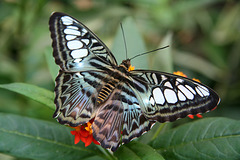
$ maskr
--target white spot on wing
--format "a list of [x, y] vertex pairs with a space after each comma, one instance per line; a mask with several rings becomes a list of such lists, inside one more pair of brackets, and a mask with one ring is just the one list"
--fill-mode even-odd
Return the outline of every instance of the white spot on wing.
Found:
[[194, 96], [187, 88], [182, 85], [180, 85], [178, 86], [179, 90], [181, 90], [184, 95], [189, 99], [191, 100], [195, 97]]
[[102, 50], [103, 48], [103, 46], [95, 46], [97, 47], [93, 47], [90, 49], [95, 50]]
[[186, 99], [186, 98], [182, 93], [181, 91], [178, 91], [178, 97], [180, 101], [185, 101]]
[[168, 78], [166, 76], [162, 75], [161, 74], [162, 81], [166, 80]]
[[163, 85], [170, 88], [173, 88], [170, 82], [168, 81]]
[[70, 29], [64, 29], [64, 33], [67, 34], [71, 35], [80, 36], [80, 32], [76, 30]]
[[73, 19], [71, 17], [67, 16], [63, 16], [61, 19], [64, 25], [69, 25], [73, 24]]
[[68, 29], [78, 30], [78, 27], [74, 26], [67, 26]]
[[79, 78], [83, 77], [81, 74], [77, 72], [76, 74], [75, 72], [75, 77]]
[[158, 80], [155, 73], [153, 73], [152, 76], [152, 78], [155, 84], [158, 84]]
[[75, 59], [71, 62], [75, 63], [75, 66], [79, 68], [82, 67], [82, 63], [79, 63], [83, 60], [81, 59]]
[[209, 90], [205, 87], [202, 85], [197, 85], [203, 89], [207, 92], [209, 92]]
[[192, 87], [188, 85], [185, 85], [185, 87], [189, 89], [192, 93], [196, 95], [196, 93]]
[[153, 96], [153, 98], [154, 98], [156, 103], [159, 104], [163, 105], [165, 101], [165, 99], [161, 90], [159, 89], [161, 88], [154, 88], [152, 92]]
[[79, 50], [74, 50], [71, 52], [71, 56], [74, 58], [82, 58], [88, 55], [88, 50], [86, 49], [77, 49]]
[[87, 46], [89, 43], [89, 39], [81, 39], [81, 41], [85, 43]]
[[176, 94], [173, 90], [169, 89], [165, 89], [164, 92], [165, 97], [168, 103], [173, 103], [174, 105], [177, 101], [178, 100]]
[[88, 34], [88, 31], [84, 28], [82, 28], [81, 32], [83, 37], [87, 32]]
[[179, 82], [177, 81], [175, 81], [175, 86], [178, 86], [179, 84]]
[[154, 107], [155, 104], [155, 102], [152, 96], [150, 99], [151, 106], [152, 104]]
[[204, 96], [209, 96], [210, 95], [209, 91], [206, 87], [199, 85], [198, 84], [198, 89], [201, 91]]
[[95, 39], [91, 39], [92, 41], [92, 43], [96, 43], [99, 42]]
[[67, 42], [67, 45], [70, 50], [72, 50], [77, 49], [82, 47], [83, 45], [80, 41], [76, 40], [72, 40], [72, 41]]
[[203, 97], [204, 97], [203, 93], [200, 91], [198, 87], [195, 87], [195, 89], [200, 96]]
[[66, 40], [72, 40], [76, 38], [78, 36], [72, 35], [66, 35]]
[[83, 27], [82, 32], [87, 33], [88, 31], [84, 28]]
[[176, 78], [176, 79], [179, 83], [183, 83], [184, 80], [179, 78]]

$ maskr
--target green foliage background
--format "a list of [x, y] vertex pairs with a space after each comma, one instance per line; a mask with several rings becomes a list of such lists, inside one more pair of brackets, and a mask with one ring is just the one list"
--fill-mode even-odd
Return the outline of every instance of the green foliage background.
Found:
[[[189, 159], [240, 159], [240, 122], [240, 36], [240, 2], [236, 0], [177, 0], [88, 0], [1, 0], [0, 5], [0, 88], [0, 137], [0, 159], [89, 159]], [[216, 110], [204, 115], [204, 117], [222, 117], [220, 118], [205, 118], [201, 120], [194, 121], [187, 118], [171, 123], [155, 125], [151, 132], [120, 148], [116, 153], [112, 154], [98, 146], [92, 145], [86, 148], [81, 144], [73, 146], [73, 138], [70, 134], [70, 129], [59, 124], [52, 117], [54, 109], [53, 99], [54, 79], [58, 70], [53, 60], [48, 22], [50, 16], [53, 11], [64, 12], [78, 19], [94, 31], [113, 52], [119, 62], [126, 58], [122, 37], [119, 27], [120, 22], [123, 22], [128, 51], [128, 57], [163, 46], [170, 45], [169, 48], [137, 58], [132, 61], [136, 68], [152, 69], [169, 72], [181, 70], [191, 78], [195, 77], [215, 90], [221, 98], [221, 102]], [[4, 84], [14, 83], [9, 85]]]

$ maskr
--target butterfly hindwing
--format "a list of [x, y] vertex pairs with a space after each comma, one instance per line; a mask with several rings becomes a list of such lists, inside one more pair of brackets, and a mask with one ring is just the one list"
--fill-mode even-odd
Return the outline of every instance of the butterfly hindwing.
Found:
[[56, 107], [57, 107], [53, 117], [58, 117], [58, 121], [63, 124], [68, 124], [71, 126], [77, 126], [81, 124], [87, 123], [94, 115], [96, 110], [96, 98], [100, 88], [105, 84], [104, 79], [107, 79], [108, 75], [106, 73], [100, 72], [64, 72], [60, 71], [58, 76], [56, 79], [55, 96], [56, 94], [55, 101]]
[[140, 101], [137, 97], [137, 93], [130, 87], [128, 83], [124, 82], [125, 83], [121, 82], [118, 87], [121, 92], [117, 95], [115, 96], [115, 100], [117, 100], [121, 101], [124, 109], [122, 123], [122, 144], [127, 143], [131, 141], [133, 139], [140, 136], [144, 133], [150, 130], [153, 125], [154, 123], [155, 125], [155, 121], [152, 121], [145, 117], [144, 113], [143, 113], [140, 105]]
[[[174, 121], [180, 118], [183, 118], [190, 114], [192, 115], [204, 113], [209, 111], [215, 108], [218, 104], [220, 100], [217, 94], [213, 90], [206, 86], [196, 81], [183, 77], [163, 72], [140, 70], [131, 71], [133, 84], [134, 91], [139, 93], [138, 99], [141, 100], [141, 108], [146, 117], [152, 120], [156, 120], [160, 122]], [[141, 84], [141, 87], [136, 87], [136, 84]]]
[[147, 119], [142, 112], [135, 94], [133, 92], [125, 83], [120, 83], [114, 90], [106, 103], [102, 104], [97, 111], [95, 119], [93, 123], [93, 134], [94, 138], [100, 142], [102, 147], [111, 149], [112, 151], [116, 151], [120, 144], [128, 143], [133, 139], [140, 136], [144, 133], [151, 129], [151, 128], [155, 122], [147, 120]]
[[113, 65], [118, 65], [114, 57], [105, 44], [91, 31], [87, 27], [77, 20], [70, 16], [63, 13], [56, 12], [50, 17], [49, 24], [51, 33], [51, 37], [53, 41], [52, 45], [53, 47], [53, 53], [56, 63], [60, 66], [62, 71], [79, 71], [96, 70], [100, 70], [105, 67], [110, 67]]
[[112, 100], [115, 93], [119, 93], [119, 91], [118, 90], [114, 90], [107, 102], [100, 106], [96, 114], [96, 116], [92, 125], [93, 133], [93, 137], [100, 143], [103, 148], [108, 148], [114, 151], [117, 149], [120, 143], [121, 139], [121, 131], [122, 121], [124, 109], [121, 101], [116, 100]]

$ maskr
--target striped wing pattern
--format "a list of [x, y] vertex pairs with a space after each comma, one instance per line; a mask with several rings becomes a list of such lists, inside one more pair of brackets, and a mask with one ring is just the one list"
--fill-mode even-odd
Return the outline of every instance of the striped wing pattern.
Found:
[[56, 97], [55, 98], [56, 110], [53, 117], [58, 118], [58, 121], [62, 124], [68, 124], [73, 127], [75, 127], [81, 124], [87, 123], [90, 119], [94, 117], [95, 111], [96, 111], [95, 98], [101, 87], [105, 84], [103, 79], [107, 78], [107, 74], [100, 72], [66, 72], [60, 71], [56, 79], [56, 83], [55, 92]]
[[66, 71], [74, 72], [76, 71], [101, 70], [102, 68], [93, 67], [91, 63], [100, 63], [104, 66], [110, 67], [117, 64], [117, 63], [113, 55], [100, 39], [93, 33], [84, 25], [80, 22], [68, 15], [61, 13], [56, 12], [51, 16], [49, 21], [51, 34], [51, 37], [53, 41], [52, 45], [53, 49], [53, 55], [55, 59], [56, 64], [60, 66], [61, 70]]
[[163, 122], [174, 121], [180, 118], [183, 118], [190, 114], [195, 114], [207, 112], [213, 109], [219, 102], [219, 97], [212, 89], [202, 84], [181, 76], [155, 71], [138, 70], [128, 71], [130, 64], [130, 60], [125, 60], [118, 66], [113, 55], [101, 40], [83, 24], [72, 17], [63, 13], [54, 12], [50, 18], [49, 24], [52, 38], [53, 54], [56, 64], [60, 65], [60, 70], [56, 79], [55, 96], [56, 111], [54, 113], [53, 117], [57, 118], [60, 123], [69, 125], [73, 127], [86, 123], [93, 118], [95, 118], [92, 126], [94, 138], [100, 143], [102, 147], [111, 149], [112, 151], [116, 151], [120, 144], [127, 143], [151, 129], [156, 121]]
[[[183, 77], [167, 73], [154, 71], [136, 70], [131, 72], [132, 76], [134, 82], [143, 85], [140, 87], [131, 87], [135, 89], [133, 90], [138, 93], [138, 99], [142, 100], [141, 109], [144, 114], [148, 119], [155, 120], [161, 122], [171, 122], [177, 120], [177, 119], [186, 117], [188, 115], [194, 115], [207, 112], [215, 108], [220, 100], [217, 94], [213, 90], [206, 86], [193, 80]], [[141, 90], [137, 89], [141, 88]]]
[[140, 106], [137, 98], [134, 92], [124, 83], [119, 83], [119, 84], [105, 103], [100, 106], [98, 111], [97, 111], [95, 119], [93, 125], [93, 134], [95, 138], [99, 141], [104, 148], [111, 148], [112, 151], [115, 151], [119, 146], [121, 139], [123, 144], [129, 142], [136, 137], [140, 136], [144, 133], [151, 129], [155, 121], [148, 120], [143, 113]]

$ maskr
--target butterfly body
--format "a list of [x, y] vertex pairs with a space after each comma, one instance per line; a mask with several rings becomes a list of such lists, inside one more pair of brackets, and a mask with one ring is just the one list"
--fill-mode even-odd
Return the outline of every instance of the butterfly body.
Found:
[[200, 83], [187, 78], [163, 72], [148, 70], [130, 70], [130, 59], [125, 60], [118, 66], [112, 53], [107, 47], [93, 32], [80, 22], [68, 15], [56, 12], [51, 15], [49, 23], [51, 34], [53, 50], [53, 54], [56, 64], [60, 66], [60, 70], [56, 79], [55, 94], [55, 98], [56, 110], [53, 115], [61, 124], [65, 124], [74, 127], [85, 123], [94, 118], [92, 126], [93, 132], [93, 137], [100, 143], [102, 147], [111, 149], [112, 151], [116, 151], [120, 144], [128, 143], [133, 139], [140, 136], [151, 129], [155, 122], [171, 122], [187, 116], [207, 112], [216, 107], [220, 100], [217, 94], [210, 88]]
[[119, 81], [118, 79], [112, 79], [114, 80], [110, 80], [107, 84], [103, 86], [99, 92], [97, 100], [98, 105], [99, 105], [104, 102], [108, 99], [110, 95], [113, 91]]

